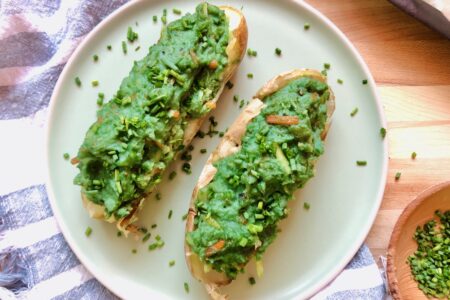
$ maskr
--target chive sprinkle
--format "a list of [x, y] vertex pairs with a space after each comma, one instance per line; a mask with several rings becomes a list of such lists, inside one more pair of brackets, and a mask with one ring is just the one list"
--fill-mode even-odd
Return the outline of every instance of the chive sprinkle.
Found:
[[97, 87], [99, 85], [99, 81], [97, 80], [93, 80], [91, 83], [93, 87]]
[[155, 196], [156, 200], [161, 200], [161, 196], [162, 197], [160, 192], [157, 192]]
[[152, 18], [154, 20], [152, 21], [156, 23], [158, 18], [157, 17], [155, 14]]
[[200, 153], [205, 154], [207, 151], [207, 149], [203, 149], [205, 148], [201, 149], [200, 148]]
[[186, 293], [189, 293], [189, 286], [187, 282], [184, 282], [184, 289]]
[[362, 79], [362, 84], [365, 85], [369, 82], [367, 81], [369, 80], [365, 79], [363, 81]]
[[357, 166], [366, 166], [367, 165], [367, 161], [363, 161], [357, 160], [359, 161], [356, 161]]
[[92, 234], [92, 228], [88, 226], [85, 231], [85, 236], [88, 237]]
[[411, 158], [414, 160], [416, 158], [417, 154], [416, 152], [412, 152], [411, 154]]
[[238, 95], [234, 95], [233, 97], [233, 101], [236, 102], [240, 101], [239, 100], [239, 96]]
[[117, 235], [116, 233], [117, 237], [121, 237], [122, 236], [122, 232], [121, 231], [117, 231]]
[[169, 180], [173, 180], [176, 176], [177, 175], [176, 171], [172, 171], [169, 175]]
[[99, 57], [96, 53], [94, 56], [93, 54], [93, 61], [96, 62], [98, 61]]
[[310, 24], [309, 23], [305, 23], [304, 26], [304, 30], [309, 30], [310, 28]]
[[241, 100], [239, 104], [239, 108], [242, 108], [243, 107], [245, 102], [244, 99], [241, 99]]
[[137, 249], [132, 249], [132, 253], [135, 254], [137, 253]]
[[281, 56], [282, 52], [283, 51], [279, 48], [277, 48], [275, 49], [275, 53], [277, 56]]
[[127, 45], [125, 41], [122, 41], [122, 50], [124, 54], [127, 54]]
[[325, 76], [327, 76], [327, 69], [326, 71], [325, 69], [321, 71], [321, 74]]
[[250, 48], [248, 48], [247, 51], [247, 55], [250, 57], [256, 57], [257, 55], [257, 51], [254, 50]]
[[64, 159], [67, 160], [71, 157], [70, 156], [69, 153], [64, 153], [63, 156]]
[[79, 87], [80, 87], [82, 83], [81, 82], [80, 78], [78, 77], [76, 77], [75, 80], [75, 84]]
[[247, 78], [252, 79], [253, 77], [253, 73], [248, 73], [247, 76]]
[[248, 280], [250, 285], [254, 285], [256, 282], [255, 278], [253, 277], [249, 277]]
[[181, 15], [182, 11], [181, 13], [181, 10], [175, 8], [171, 11], [176, 15]]
[[329, 63], [324, 63], [324, 68], [327, 70], [329, 70], [331, 66]]
[[337, 79], [337, 83], [342, 84], [343, 84], [343, 80], [341, 79]]
[[150, 239], [151, 235], [151, 233], [146, 233], [143, 238], [142, 241], [143, 243], [144, 241], [144, 243]]
[[387, 132], [385, 128], [380, 128], [380, 136], [384, 139], [386, 135], [386, 131]]
[[395, 175], [395, 180], [398, 181], [399, 180], [401, 176], [401, 172], [397, 172]]
[[171, 219], [173, 212], [171, 209], [168, 214], [168, 219]]
[[231, 81], [227, 81], [226, 83], [226, 87], [229, 89], [232, 89], [234, 85]]
[[303, 208], [306, 210], [309, 210], [310, 208], [310, 204], [308, 202], [304, 202]]
[[129, 26], [127, 32], [127, 40], [132, 43], [137, 39], [138, 39], [138, 34], [135, 32], [133, 30], [131, 26]]
[[135, 49], [135, 51], [139, 51], [141, 47], [139, 46], [138, 45]]
[[157, 227], [157, 224], [152, 224], [151, 227], [153, 229]]
[[182, 220], [185, 221], [187, 219], [188, 213], [187, 213], [182, 216]]
[[111, 45], [107, 45], [107, 50], [112, 50], [112, 46]]
[[169, 266], [171, 267], [175, 265], [175, 260], [171, 260], [170, 262], [169, 260]]
[[357, 106], [356, 108], [354, 108], [352, 112], [350, 114], [351, 117], [353, 117], [357, 114], [358, 110]]

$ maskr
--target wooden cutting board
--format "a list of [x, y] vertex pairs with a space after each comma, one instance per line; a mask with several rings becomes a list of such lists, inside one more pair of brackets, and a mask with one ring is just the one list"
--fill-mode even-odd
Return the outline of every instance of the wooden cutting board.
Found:
[[[366, 240], [376, 259], [381, 255], [385, 255], [392, 229], [405, 206], [413, 200], [422, 191], [436, 184], [450, 179], [450, 41], [400, 10], [387, 1], [381, 0], [306, 0], [333, 21], [347, 36], [363, 56], [373, 74], [378, 87], [388, 123], [389, 159], [388, 179], [383, 201], [375, 222]], [[394, 178], [397, 172], [401, 172], [401, 178], [396, 182]], [[418, 157], [413, 161], [410, 154], [415, 151]]]

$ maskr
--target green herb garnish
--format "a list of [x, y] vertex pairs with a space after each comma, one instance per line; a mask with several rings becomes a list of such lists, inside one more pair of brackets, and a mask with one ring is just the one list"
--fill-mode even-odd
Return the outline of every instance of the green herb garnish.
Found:
[[171, 260], [170, 262], [169, 260], [169, 267], [171, 267], [175, 265], [175, 260]]
[[227, 81], [226, 83], [226, 87], [229, 89], [232, 89], [234, 85], [231, 81]]
[[363, 81], [362, 79], [362, 84], [365, 85], [369, 82], [367, 81], [369, 80], [365, 79]]
[[309, 30], [310, 28], [310, 24], [309, 23], [305, 23], [304, 26], [304, 30]]
[[327, 70], [329, 70], [331, 66], [329, 63], [324, 63], [324, 68]]
[[306, 210], [309, 210], [310, 208], [310, 204], [308, 202], [304, 202], [303, 208]]
[[207, 149], [203, 149], [205, 148], [201, 149], [200, 148], [200, 153], [205, 154], [207, 151]]
[[343, 80], [341, 79], [337, 79], [337, 83], [342, 84], [343, 84]]
[[132, 253], [135, 254], [137, 253], [137, 249], [132, 249]]
[[282, 52], [283, 51], [279, 48], [276, 48], [275, 50], [275, 54], [279, 56], [281, 56]]
[[76, 85], [79, 87], [82, 85], [81, 81], [79, 77], [76, 77], [75, 80]]
[[161, 196], [162, 197], [160, 192], [157, 192], [155, 196], [156, 200], [159, 200], [157, 201], [161, 200]]
[[142, 241], [143, 242], [145, 242], [149, 240], [151, 236], [151, 233], [146, 233], [143, 238]]
[[416, 152], [412, 152], [411, 154], [411, 158], [414, 160], [416, 158], [417, 154]]
[[173, 212], [171, 209], [168, 214], [168, 219], [171, 219]]
[[70, 156], [69, 153], [64, 153], [63, 156], [64, 159], [67, 160], [71, 157]]
[[257, 51], [254, 50], [250, 48], [248, 48], [247, 51], [247, 55], [251, 57], [256, 57], [257, 55]]
[[356, 108], [354, 108], [350, 114], [351, 117], [353, 117], [357, 114], [358, 110], [357, 106]]
[[99, 85], [99, 81], [97, 80], [93, 80], [91, 83], [93, 87], [97, 87]]
[[399, 180], [401, 176], [401, 172], [397, 172], [395, 175], [395, 180], [398, 181]]
[[107, 50], [112, 50], [112, 46], [111, 45], [107, 45]]
[[181, 10], [175, 8], [171, 11], [176, 15], [181, 15], [182, 11], [181, 13]]
[[254, 285], [256, 282], [255, 278], [253, 277], [249, 277], [249, 279], [248, 280], [250, 285]]
[[185, 221], [187, 219], [188, 213], [187, 213], [182, 216], [182, 220]]
[[247, 78], [252, 79], [253, 77], [253, 73], [248, 73], [247, 76]]
[[384, 139], [386, 135], [386, 131], [387, 132], [385, 128], [380, 128], [380, 136]]
[[156, 23], [158, 18], [157, 17], [155, 14], [152, 18], [154, 20], [152, 21]]
[[96, 62], [98, 61], [99, 57], [96, 53], [94, 56], [93, 54], [93, 61]]
[[450, 217], [450, 211], [442, 212], [438, 210], [434, 213], [439, 219], [439, 221], [433, 220], [429, 221], [422, 227], [418, 226], [414, 235], [414, 240], [416, 240], [418, 247], [416, 251], [408, 257], [407, 263], [409, 264], [413, 276], [419, 287], [427, 297], [443, 298], [450, 299]]
[[85, 236], [88, 237], [92, 234], [92, 228], [88, 226], [85, 231]]
[[363, 161], [357, 160], [359, 161], [356, 161], [357, 166], [366, 166], [367, 165], [367, 161]]
[[173, 180], [176, 176], [177, 175], [176, 171], [172, 171], [169, 175], [169, 180]]
[[125, 41], [122, 41], [122, 50], [124, 54], [127, 54], [127, 45]]
[[186, 293], [189, 293], [189, 286], [187, 282], [184, 282], [184, 289]]
[[138, 34], [135, 32], [133, 30], [131, 26], [129, 26], [127, 32], [127, 40], [132, 43], [136, 40], [138, 39]]

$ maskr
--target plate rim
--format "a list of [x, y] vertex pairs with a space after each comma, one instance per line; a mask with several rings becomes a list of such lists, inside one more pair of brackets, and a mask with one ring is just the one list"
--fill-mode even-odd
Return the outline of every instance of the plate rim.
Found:
[[[50, 179], [50, 135], [56, 107], [56, 97], [62, 88], [70, 66], [79, 54], [90, 41], [95, 38], [98, 32], [127, 10], [132, 9], [133, 6], [141, 5], [142, 1], [130, 1], [112, 12], [95, 26], [78, 45], [72, 53], [64, 66], [63, 70], [59, 76], [52, 93], [48, 107], [48, 116], [45, 125], [45, 161], [46, 169], [45, 184], [51, 208], [62, 234], [71, 249], [85, 268], [103, 285], [116, 295], [122, 298], [127, 299], [126, 295], [118, 288], [108, 283], [103, 277], [101, 271], [94, 266], [87, 263], [88, 260], [81, 250], [72, 236], [69, 229], [66, 225], [59, 210], [57, 209], [56, 198], [53, 191], [53, 185]], [[344, 257], [332, 268], [328, 270], [326, 275], [315, 283], [308, 289], [302, 292], [298, 290], [296, 297], [309, 298], [316, 294], [334, 280], [351, 260], [360, 248], [372, 227], [382, 202], [387, 179], [388, 161], [388, 139], [386, 137], [381, 141], [382, 145], [382, 165], [380, 177], [380, 182], [374, 199], [375, 205], [358, 237], [354, 241]], [[343, 43], [355, 59], [367, 77], [368, 83], [367, 85], [375, 100], [376, 112], [381, 125], [386, 128], [386, 119], [378, 91], [372, 74], [366, 63], [351, 41], [347, 37], [334, 23], [312, 5], [301, 0], [284, 0], [293, 3], [314, 16], [334, 33]], [[153, 290], [152, 292], [160, 297], [164, 296], [158, 292]]]

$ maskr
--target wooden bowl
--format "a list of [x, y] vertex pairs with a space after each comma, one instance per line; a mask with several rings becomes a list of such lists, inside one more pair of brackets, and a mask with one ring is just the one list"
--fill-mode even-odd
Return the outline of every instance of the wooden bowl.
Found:
[[437, 210], [445, 211], [450, 209], [450, 181], [432, 187], [423, 192], [412, 202], [407, 206], [399, 218], [394, 228], [389, 244], [387, 258], [387, 277], [391, 294], [394, 299], [428, 299], [422, 291], [418, 288], [418, 283], [412, 278], [410, 267], [406, 262], [408, 257], [417, 250], [417, 244], [413, 237], [416, 230], [417, 226], [422, 226], [427, 222], [433, 219], [438, 220], [434, 213]]

